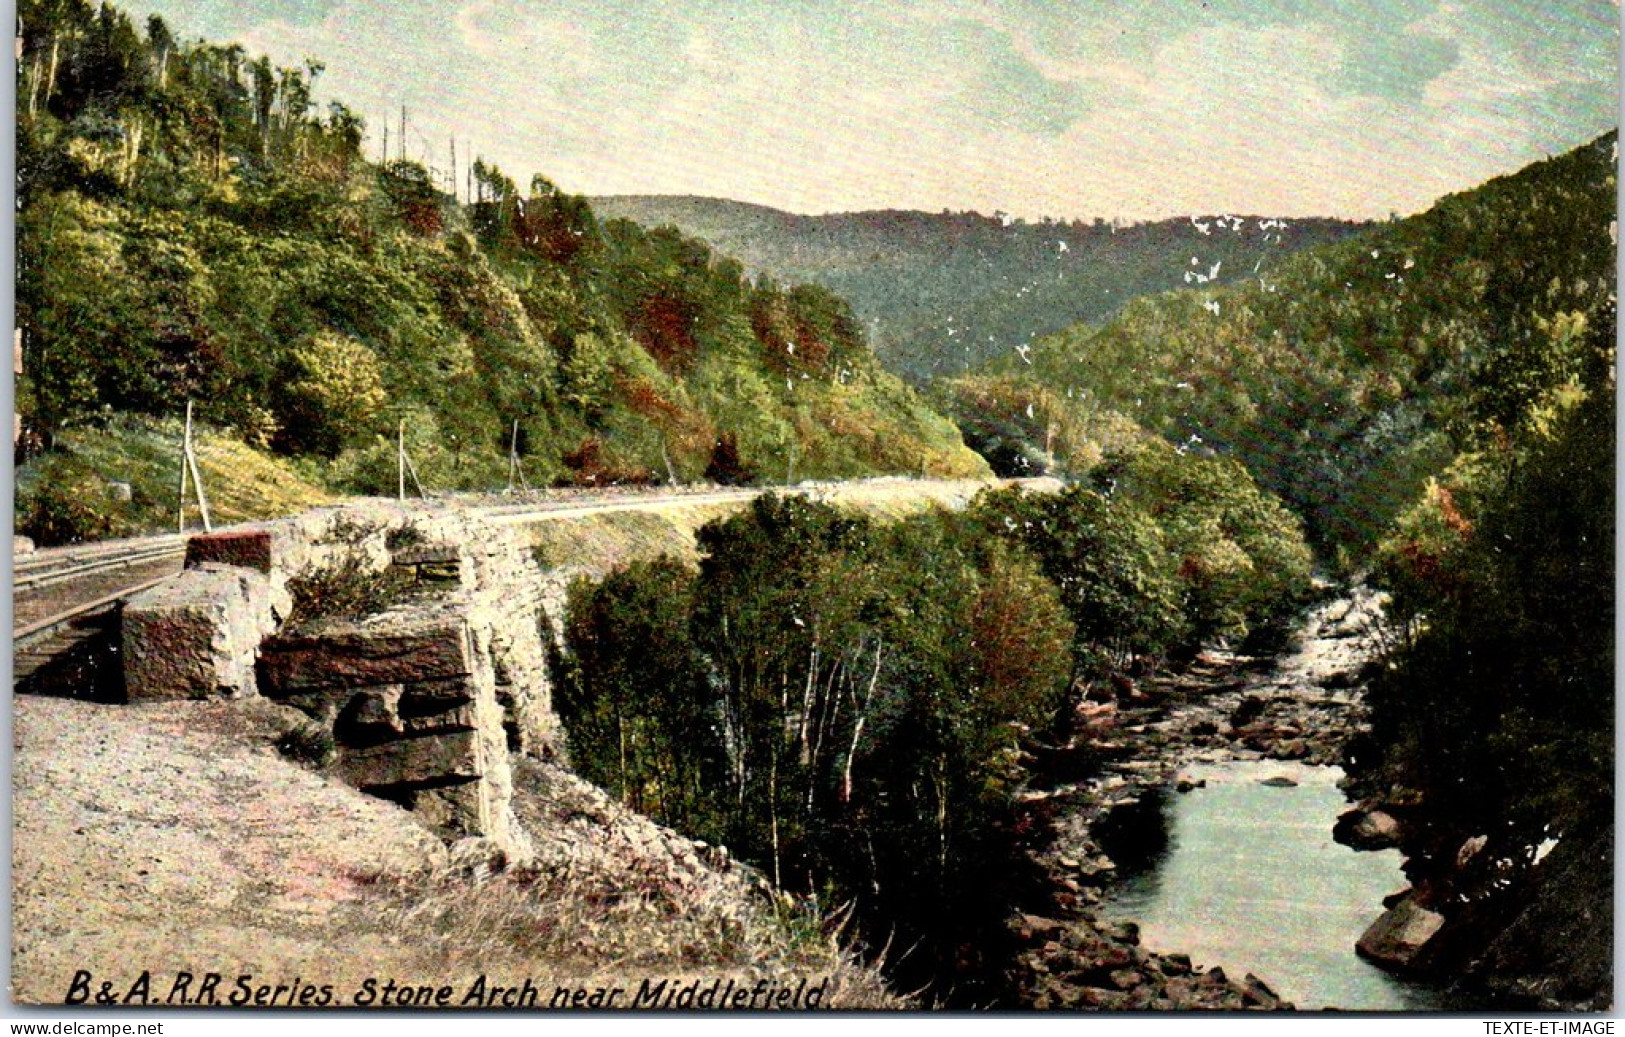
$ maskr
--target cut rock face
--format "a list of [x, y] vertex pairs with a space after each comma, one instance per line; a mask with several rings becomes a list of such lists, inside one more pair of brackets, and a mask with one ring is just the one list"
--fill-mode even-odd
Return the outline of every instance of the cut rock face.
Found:
[[261, 670], [266, 695], [292, 704], [331, 728], [337, 753], [336, 772], [352, 785], [410, 808], [448, 840], [484, 835], [514, 858], [529, 852], [511, 811], [511, 776], [502, 709], [497, 700], [495, 674], [489, 654], [476, 652], [460, 594], [402, 604], [364, 620], [337, 620], [319, 624], [297, 636], [270, 638], [261, 647]]
[[131, 700], [178, 699], [251, 696], [256, 693], [255, 655], [261, 640], [274, 629], [268, 578], [251, 569], [208, 563], [189, 569], [127, 600], [122, 616], [122, 646], [128, 693]]
[[[526, 859], [530, 849], [512, 815], [510, 752], [545, 760], [562, 753], [563, 732], [551, 708], [542, 576], [527, 546], [511, 530], [450, 506], [373, 500], [314, 510], [290, 518], [191, 539], [184, 572], [127, 603], [123, 635], [126, 682], [134, 699], [267, 695], [311, 715], [321, 741], [331, 740], [334, 773], [366, 792], [401, 803], [449, 840], [483, 836], [514, 860]], [[298, 624], [275, 636], [279, 624]]]

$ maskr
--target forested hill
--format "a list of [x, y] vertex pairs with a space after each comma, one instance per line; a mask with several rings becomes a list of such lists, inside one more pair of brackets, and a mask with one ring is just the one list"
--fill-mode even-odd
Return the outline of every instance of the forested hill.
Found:
[[1613, 1003], [1611, 867], [1606, 850], [1614, 844], [1617, 133], [1441, 201], [1430, 210], [1344, 242], [1303, 252], [1243, 284], [1136, 299], [1105, 327], [1079, 326], [943, 387], [969, 436], [1001, 467], [1088, 469], [1105, 443], [1150, 428], [1190, 458], [1214, 453], [1236, 459], [1304, 519], [1328, 571], [1365, 578], [1390, 594], [1370, 688], [1371, 734], [1349, 747], [1344, 767], [1361, 799], [1401, 818], [1412, 906], [1442, 927], [1427, 952], [1444, 977], [1476, 985], [1527, 1009]]
[[620, 196], [592, 199], [595, 209], [651, 227], [671, 225], [743, 260], [749, 269], [781, 278], [821, 284], [845, 296], [874, 334], [876, 351], [888, 368], [917, 383], [966, 371], [1080, 321], [1099, 323], [1135, 296], [1177, 288], [1228, 283], [1260, 273], [1295, 250], [1342, 239], [1364, 226], [1340, 221], [1211, 214], [1157, 222], [1126, 224], [1095, 221], [1024, 221], [997, 214], [879, 211], [808, 216], [732, 201], [682, 196]]
[[1027, 357], [1005, 357], [952, 386], [960, 421], [975, 435], [999, 441], [1012, 456], [1041, 455], [1045, 443], [1069, 442], [1067, 430], [1127, 418], [1189, 448], [1232, 454], [1304, 516], [1322, 549], [1361, 557], [1450, 458], [1486, 439], [1503, 440], [1574, 379], [1587, 336], [1614, 293], [1615, 134], [1440, 202], [1425, 213], [1381, 226], [1359, 238], [1302, 252], [1239, 285], [1136, 299], [1105, 327], [1078, 326], [1040, 342]]
[[513, 436], [532, 482], [592, 482], [711, 478], [739, 481], [920, 471], [948, 475], [986, 471], [951, 425], [878, 365], [848, 304], [826, 289], [749, 279], [742, 265], [679, 233], [599, 218], [590, 205], [538, 176], [525, 190], [479, 159], [450, 178], [398, 157], [375, 163], [362, 154], [363, 122], [340, 102], [317, 106], [312, 91], [323, 67], [279, 68], [234, 46], [179, 41], [157, 16], [140, 23], [113, 7], [76, 0], [21, 0], [17, 125], [19, 187], [17, 312], [25, 359], [16, 402], [33, 455], [67, 430], [125, 415], [173, 415], [193, 398], [204, 421], [258, 447], [314, 462], [307, 468], [340, 489], [377, 490], [393, 485], [393, 433], [402, 420], [424, 482], [441, 488], [501, 486]]

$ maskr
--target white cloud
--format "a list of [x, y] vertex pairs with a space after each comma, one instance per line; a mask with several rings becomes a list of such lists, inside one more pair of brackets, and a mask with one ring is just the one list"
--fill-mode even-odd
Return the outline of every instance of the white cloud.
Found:
[[[677, 0], [656, 5], [625, 0], [567, 4], [553, 0], [325, 1], [276, 8], [242, 3], [231, 16], [244, 43], [289, 64], [311, 55], [327, 63], [322, 88], [376, 123], [408, 106], [413, 157], [443, 155], [450, 137], [470, 141], [522, 183], [539, 170], [574, 192], [688, 192], [732, 197], [804, 211], [883, 207], [1000, 209], [1023, 215], [1142, 217], [1218, 210], [1287, 215], [1378, 215], [1421, 208], [1435, 198], [1592, 136], [1611, 124], [1617, 9], [1610, 0], [1471, 5], [1415, 0], [1372, 0], [1354, 21], [1343, 9], [1291, 0], [1228, 0], [1205, 9], [1166, 5], [1123, 6], [1101, 0], [1021, 4], [976, 0], [848, 5]], [[150, 0], [187, 31], [181, 12], [228, 18], [211, 0]]]

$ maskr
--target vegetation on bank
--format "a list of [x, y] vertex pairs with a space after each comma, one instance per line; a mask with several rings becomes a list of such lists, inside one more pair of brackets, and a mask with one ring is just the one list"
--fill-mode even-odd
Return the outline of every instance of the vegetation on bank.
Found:
[[1307, 588], [1309, 556], [1296, 523], [1235, 465], [1150, 448], [1108, 461], [1096, 487], [1076, 486], [1059, 495], [984, 492], [965, 513], [937, 511], [885, 524], [800, 498], [761, 497], [747, 513], [706, 525], [699, 534], [700, 565], [664, 556], [573, 587], [566, 627], [567, 657], [555, 697], [578, 770], [637, 809], [707, 841], [721, 842], [788, 890], [851, 906], [857, 931], [902, 979], [970, 1000], [991, 995], [976, 984], [997, 970], [1006, 915], [1030, 874], [1016, 827], [1015, 796], [1023, 781], [1022, 752], [1033, 737], [1066, 739], [1072, 708], [1091, 686], [1221, 636], [1238, 638], [1277, 615]]
[[[1611, 838], [1614, 756], [1616, 201], [1616, 133], [1443, 201], [1427, 212], [1344, 242], [1299, 253], [1249, 284], [1135, 300], [1104, 328], [1078, 327], [937, 390], [952, 414], [1000, 472], [1099, 472], [1099, 430], [1141, 429], [1191, 452], [1232, 458], [1303, 520], [1321, 561], [1338, 574], [1367, 578], [1391, 593], [1386, 650], [1370, 692], [1372, 735], [1350, 748], [1349, 766], [1361, 790], [1411, 810], [1413, 867], [1440, 911], [1491, 938], [1528, 901], [1533, 863], [1556, 844], [1605, 845]], [[1487, 837], [1457, 893], [1480, 904], [1450, 899], [1465, 840]], [[1577, 1003], [1608, 998], [1606, 990], [1576, 990], [1556, 958], [1541, 963]], [[1136, 585], [1137, 601], [1157, 600], [1155, 583]]]
[[[14, 522], [16, 532], [45, 545], [175, 530], [183, 438], [182, 421], [174, 418], [114, 416], [99, 426], [64, 429], [58, 434], [54, 449], [17, 470]], [[332, 501], [312, 467], [252, 449], [233, 438], [201, 426], [193, 429], [194, 447], [213, 522], [225, 524], [297, 513]], [[200, 512], [189, 488], [186, 523], [188, 529], [201, 529]]]
[[969, 475], [987, 470], [948, 423], [878, 365], [845, 301], [817, 286], [782, 286], [672, 230], [647, 231], [627, 221], [599, 221], [588, 204], [538, 177], [523, 191], [499, 170], [475, 158], [463, 184], [399, 156], [375, 163], [361, 154], [362, 120], [338, 101], [319, 111], [311, 96], [322, 67], [279, 68], [236, 47], [178, 41], [157, 16], [140, 29], [120, 10], [77, 0], [28, 0], [20, 5], [18, 303], [24, 366], [16, 396], [29, 457], [77, 429], [102, 425], [115, 413], [170, 417], [196, 399], [202, 420], [272, 455], [313, 460], [330, 490], [378, 492], [394, 486], [395, 431], [404, 422], [411, 456], [425, 483], [449, 489], [503, 486], [513, 445], [533, 483], [645, 482], [710, 478], [724, 483], [894, 473]]
[[1497, 848], [1530, 849], [1550, 837], [1580, 834], [1612, 821], [1614, 758], [1616, 321], [1612, 304], [1575, 327], [1563, 381], [1525, 406], [1508, 428], [1496, 386], [1486, 384], [1474, 405], [1480, 418], [1476, 449], [1462, 455], [1405, 514], [1382, 546], [1378, 577], [1394, 590], [1390, 618], [1395, 638], [1385, 671], [1372, 689], [1373, 739], [1365, 754], [1372, 779], [1427, 790], [1431, 806], [1464, 830], [1494, 832]]

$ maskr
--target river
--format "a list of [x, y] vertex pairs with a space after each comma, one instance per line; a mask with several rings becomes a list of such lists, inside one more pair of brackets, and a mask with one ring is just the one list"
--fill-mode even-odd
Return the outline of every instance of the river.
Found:
[[1143, 944], [1149, 949], [1186, 952], [1201, 967], [1221, 966], [1232, 975], [1255, 973], [1300, 1010], [1415, 1011], [1450, 1007], [1439, 991], [1386, 974], [1355, 955], [1354, 943], [1380, 911], [1382, 897], [1405, 886], [1399, 851], [1357, 852], [1332, 841], [1333, 821], [1348, 806], [1336, 785], [1341, 770], [1268, 759], [1192, 765], [1181, 776], [1201, 786], [1163, 796], [1161, 818], [1166, 827], [1166, 844], [1138, 861], [1117, 856], [1124, 879], [1102, 908], [1107, 918], [1138, 923]]

